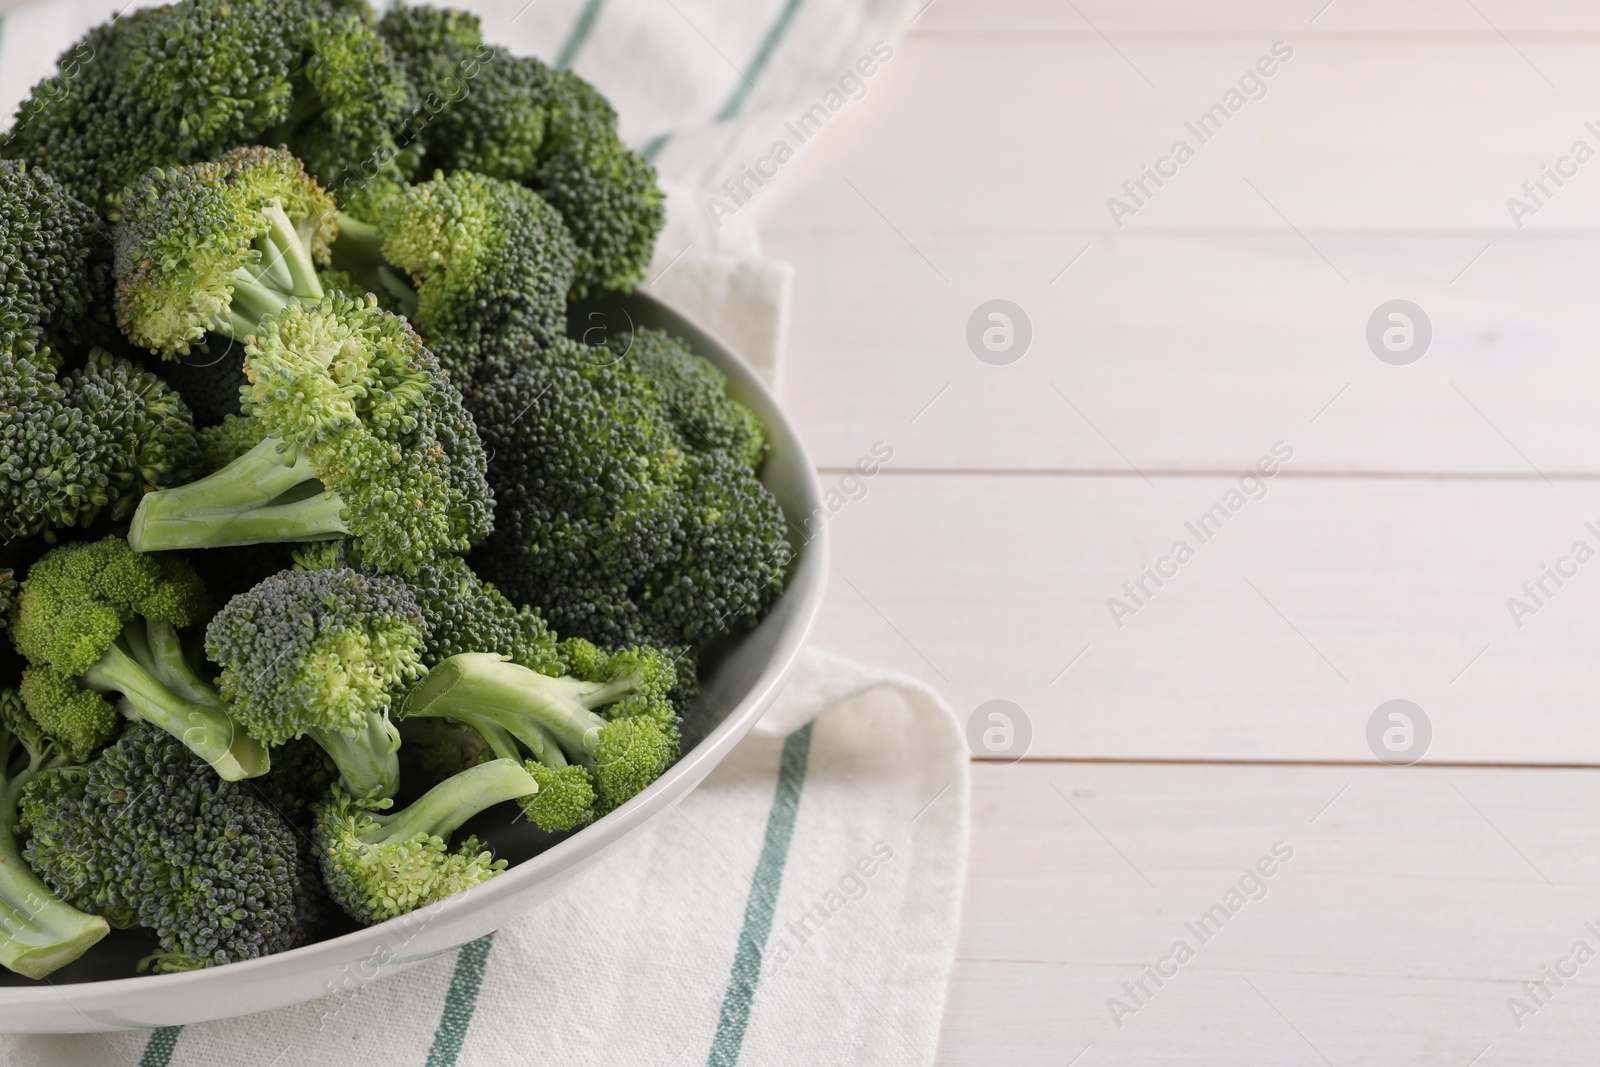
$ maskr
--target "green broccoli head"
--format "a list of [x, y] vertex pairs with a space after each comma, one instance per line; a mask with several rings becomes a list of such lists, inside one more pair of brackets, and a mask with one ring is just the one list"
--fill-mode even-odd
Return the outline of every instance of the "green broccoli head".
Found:
[[567, 832], [590, 822], [594, 818], [596, 801], [593, 774], [585, 766], [572, 764], [562, 767], [549, 767], [529, 759], [524, 766], [538, 784], [539, 791], [518, 801], [519, 805], [530, 822], [547, 832]]
[[62, 901], [23, 860], [16, 835], [19, 821], [19, 804], [25, 792], [43, 775], [70, 764], [61, 746], [43, 732], [26, 714], [16, 690], [0, 689], [0, 965], [29, 978], [41, 978], [81, 955], [109, 931], [106, 919], [81, 912]]
[[591, 788], [585, 804], [579, 776], [569, 772], [540, 778], [541, 789], [549, 783], [554, 794], [542, 801], [532, 797], [523, 805], [530, 818], [546, 829], [571, 829], [564, 814], [591, 809], [602, 814], [626, 802], [660, 776], [678, 755], [678, 717], [667, 696], [677, 683], [671, 660], [660, 650], [638, 648], [607, 654], [584, 642], [567, 642], [563, 647], [574, 673], [559, 678], [541, 674], [489, 653], [462, 653], [443, 661], [409, 693], [401, 712], [405, 719], [444, 718], [476, 728], [501, 758], [515, 758], [519, 745], [547, 769], [558, 772], [577, 764]]
[[673, 424], [684, 438], [697, 452], [721, 451], [751, 469], [759, 469], [768, 449], [764, 430], [751, 411], [728, 396], [726, 376], [710, 362], [691, 351], [682, 341], [663, 331], [642, 327], [634, 330], [626, 351], [615, 353], [615, 358], [632, 361], [656, 388]]
[[331, 293], [315, 305], [291, 305], [265, 319], [247, 347], [247, 415], [263, 429], [262, 442], [214, 474], [185, 486], [144, 497], [128, 535], [141, 552], [351, 536], [366, 564], [383, 571], [409, 571], [438, 554], [467, 551], [487, 534], [494, 514], [481, 442], [459, 393], [405, 321], [366, 302]]
[[318, 809], [314, 834], [328, 893], [351, 917], [362, 923], [382, 922], [480, 884], [505, 869], [506, 862], [497, 860], [472, 836], [452, 848], [449, 838], [466, 820], [493, 805], [535, 794], [540, 786], [516, 759], [496, 759], [470, 768], [446, 779], [401, 811], [387, 812], [388, 803], [354, 798], [340, 788]]
[[407, 311], [445, 369], [459, 381], [513, 367], [563, 333], [566, 294], [572, 283], [576, 250], [560, 216], [538, 195], [518, 184], [460, 170], [408, 188], [388, 199], [375, 227], [352, 220], [342, 222], [340, 240], [334, 247], [334, 264], [348, 268], [373, 293], [393, 291], [396, 268], [416, 291]]
[[490, 454], [489, 480], [498, 503], [495, 531], [473, 557], [474, 567], [513, 600], [535, 606], [557, 631], [613, 647], [643, 643], [661, 646], [689, 646], [756, 623], [781, 590], [789, 556], [786, 524], [776, 500], [745, 462], [681, 432], [661, 387], [645, 366], [628, 359], [603, 364], [578, 342], [563, 341], [517, 372], [473, 385], [466, 397]]
[[[68, 544], [50, 551], [31, 566], [12, 609], [10, 631], [16, 647], [31, 663], [23, 695], [35, 720], [75, 751], [85, 751], [103, 742], [115, 728], [103, 694], [120, 694], [125, 716], [154, 724], [179, 738], [225, 779], [235, 780], [265, 773], [269, 762], [265, 749], [222, 709], [220, 696], [198, 677], [185, 658], [176, 630], [205, 619], [209, 600], [192, 566], [179, 556], [152, 557], [136, 553], [121, 538], [109, 537], [100, 541]], [[85, 697], [73, 694], [70, 684], [89, 691]]]
[[323, 296], [315, 263], [326, 263], [336, 217], [332, 198], [305, 172], [299, 160], [282, 150], [248, 147], [231, 150], [213, 162], [151, 169], [127, 190], [116, 230], [116, 306], [119, 325], [133, 342], [168, 356], [185, 355], [211, 331], [243, 339], [257, 328], [262, 317], [296, 299], [314, 300]]
[[362, 6], [331, 0], [181, 0], [166, 6], [138, 11], [99, 25], [59, 58], [56, 73], [35, 86], [0, 148], [0, 154], [48, 167], [85, 203], [115, 211], [124, 189], [151, 167], [197, 163], [241, 144], [287, 144], [325, 184], [336, 185], [377, 172], [405, 173], [393, 136], [414, 103], [410, 87]]
[[303, 862], [293, 829], [245, 785], [219, 780], [182, 744], [162, 730], [136, 724], [82, 772], [51, 771], [27, 788], [21, 810], [27, 864], [66, 902], [119, 926], [137, 924], [152, 929], [162, 946], [156, 968], [174, 970], [245, 960], [292, 948], [306, 933]]
[[217, 685], [235, 715], [257, 737], [270, 744], [281, 744], [311, 731], [355, 736], [366, 729], [369, 715], [387, 713], [393, 693], [422, 674], [423, 620], [416, 602], [402, 583], [384, 576], [367, 576], [347, 569], [280, 572], [230, 600], [208, 624], [205, 643], [208, 656], [223, 668]]
[[111, 244], [103, 222], [92, 210], [71, 196], [49, 173], [20, 161], [0, 160], [0, 234], [6, 235], [0, 253], [0, 330], [27, 334], [35, 343], [58, 349], [108, 341], [114, 333], [107, 302], [111, 286]]
[[186, 405], [166, 384], [127, 361], [97, 349], [76, 369], [61, 376], [44, 358], [22, 356], [0, 336], [0, 441], [0, 512], [5, 515], [2, 536], [7, 539], [41, 534], [53, 542], [59, 528], [86, 527], [103, 517], [126, 518], [147, 491], [182, 484], [203, 468], [201, 449]]
[[[564, 673], [565, 665], [559, 641], [536, 610], [511, 603], [494, 585], [479, 578], [467, 561], [457, 556], [442, 556], [421, 564], [414, 572], [398, 576], [412, 594], [422, 613], [426, 638], [421, 662], [429, 668], [452, 655], [468, 651], [495, 652], [529, 668], [552, 674]], [[330, 541], [304, 545], [294, 553], [297, 568], [307, 570], [353, 567], [364, 570], [350, 541]]]

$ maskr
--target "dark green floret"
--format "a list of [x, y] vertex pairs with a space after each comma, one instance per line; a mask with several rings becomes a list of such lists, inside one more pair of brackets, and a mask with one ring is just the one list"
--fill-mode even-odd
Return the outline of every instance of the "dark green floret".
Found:
[[162, 730], [136, 724], [85, 769], [55, 769], [41, 776], [25, 793], [22, 808], [26, 861], [62, 899], [121, 928], [137, 924], [154, 930], [163, 950], [150, 960], [158, 971], [184, 970], [250, 959], [294, 947], [307, 931], [306, 881], [294, 831], [244, 783], [220, 781], [194, 754]]
[[207, 613], [207, 596], [192, 567], [179, 556], [139, 556], [121, 538], [109, 537], [98, 542], [76, 543], [54, 549], [31, 566], [13, 609], [10, 631], [17, 648], [30, 662], [23, 688], [30, 714], [45, 730], [54, 730], [63, 742], [81, 753], [107, 740], [117, 724], [103, 695], [118, 693], [125, 716], [150, 723], [178, 738], [225, 779], [235, 780], [265, 773], [269, 764], [266, 750], [227, 714], [217, 693], [198, 676], [186, 658], [177, 631], [202, 621]]
[[398, 812], [385, 811], [390, 803], [354, 798], [339, 788], [317, 811], [315, 839], [329, 895], [353, 918], [365, 924], [381, 922], [438, 901], [488, 880], [507, 867], [504, 860], [495, 860], [478, 839], [469, 836], [452, 849], [449, 838], [468, 819], [494, 805], [534, 794], [541, 787], [517, 759], [495, 759], [453, 775]]
[[80, 956], [109, 932], [107, 920], [85, 913], [62, 901], [23, 860], [18, 841], [19, 805], [26, 789], [42, 775], [70, 765], [65, 752], [29, 719], [15, 690], [0, 689], [0, 965], [26, 977], [40, 979]]
[[518, 758], [524, 749], [538, 765], [529, 767], [541, 790], [522, 802], [529, 820], [549, 831], [569, 830], [626, 802], [658, 778], [678, 755], [678, 717], [668, 697], [677, 682], [671, 660], [658, 650], [641, 647], [608, 654], [581, 640], [562, 644], [571, 674], [553, 678], [489, 654], [463, 653], [441, 662], [408, 696], [403, 711], [404, 719], [444, 718], [478, 729], [497, 757]]
[[746, 463], [681, 432], [662, 386], [634, 360], [600, 361], [576, 341], [563, 340], [514, 373], [476, 384], [466, 394], [492, 462], [488, 474], [497, 501], [496, 530], [472, 558], [474, 568], [515, 602], [534, 605], [557, 632], [613, 647], [636, 644], [681, 648], [753, 625], [781, 591], [789, 556], [786, 525], [776, 500]]
[[336, 186], [372, 173], [393, 172], [403, 176], [408, 162], [398, 154], [393, 134], [415, 104], [408, 82], [376, 31], [366, 5], [331, 0], [181, 0], [176, 4], [133, 12], [97, 26], [58, 59], [56, 72], [33, 88], [0, 148], [0, 154], [49, 167], [85, 204], [114, 210], [123, 189], [151, 167], [195, 163], [242, 144], [287, 144], [325, 184]]
[[133, 518], [128, 540], [140, 552], [349, 537], [357, 541], [363, 561], [381, 571], [406, 571], [439, 554], [466, 551], [486, 535], [492, 523], [492, 496], [487, 487], [482, 443], [456, 389], [405, 321], [367, 302], [332, 293], [313, 305], [291, 305], [265, 318], [246, 347], [247, 414], [263, 431], [261, 442], [216, 472], [193, 483], [146, 496]]
[[148, 170], [127, 192], [116, 228], [116, 302], [118, 323], [131, 341], [167, 356], [185, 355], [211, 331], [243, 341], [258, 329], [263, 318], [295, 301], [315, 301], [323, 295], [316, 264], [326, 262], [336, 220], [332, 197], [306, 174], [299, 160], [283, 150], [249, 147], [229, 151], [213, 162]]
[[540, 61], [483, 45], [476, 17], [447, 9], [407, 5], [387, 13], [380, 26], [425, 101], [430, 101], [430, 120], [417, 136], [425, 149], [423, 172], [467, 170], [528, 185], [559, 212], [579, 249], [572, 294], [575, 299], [609, 290], [631, 290], [643, 277], [664, 219], [664, 204], [652, 165], [618, 138], [616, 114], [594, 88], [572, 73], [554, 71]]
[[[549, 674], [564, 674], [565, 664], [558, 639], [534, 608], [512, 604], [494, 585], [481, 579], [461, 557], [447, 556], [424, 562], [413, 573], [398, 576], [414, 597], [423, 617], [425, 637], [422, 664], [429, 668], [458, 652], [479, 651], [499, 653], [522, 665]], [[323, 542], [305, 546], [295, 553], [296, 566], [307, 571], [358, 565], [347, 542]]]
[[392, 797], [399, 786], [398, 756], [399, 736], [389, 717], [392, 696], [422, 674], [423, 619], [415, 600], [399, 580], [342, 569], [280, 572], [229, 601], [209, 623], [206, 633], [206, 654], [223, 669], [217, 684], [232, 714], [256, 737], [271, 745], [307, 735], [325, 750], [340, 769], [346, 790], [356, 796]]
[[747, 467], [758, 469], [766, 456], [767, 443], [763, 427], [751, 412], [728, 395], [726, 376], [708, 361], [691, 351], [683, 342], [663, 331], [642, 327], [635, 330], [625, 352], [613, 353], [616, 358], [633, 362], [656, 387], [674, 425], [694, 450], [703, 452], [720, 451]]
[[108, 303], [111, 286], [111, 244], [105, 223], [44, 170], [11, 160], [0, 160], [0, 330], [29, 334], [34, 343], [58, 350], [109, 341], [115, 334]]
[[367, 292], [392, 294], [401, 302], [443, 367], [460, 381], [516, 366], [563, 332], [566, 294], [571, 285], [577, 252], [559, 214], [533, 192], [518, 184], [464, 171], [407, 188], [386, 199], [376, 225], [341, 215], [339, 238], [333, 249], [333, 264], [349, 273]]

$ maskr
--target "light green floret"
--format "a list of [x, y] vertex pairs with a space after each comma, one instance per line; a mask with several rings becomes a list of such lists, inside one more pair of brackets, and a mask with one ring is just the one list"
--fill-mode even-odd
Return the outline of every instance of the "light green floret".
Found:
[[205, 592], [192, 567], [181, 558], [139, 556], [121, 538], [109, 537], [99, 542], [70, 544], [53, 550], [31, 566], [14, 606], [10, 629], [17, 648], [32, 664], [25, 675], [24, 699], [36, 721], [74, 751], [86, 752], [108, 741], [117, 724], [105, 694], [120, 694], [124, 714], [166, 730], [211, 765], [225, 781], [262, 775], [270, 765], [267, 750], [226, 713], [220, 697], [188, 665], [176, 630], [201, 622], [207, 613]]
[[0, 965], [26, 977], [40, 979], [80, 956], [110, 931], [106, 919], [83, 913], [63, 902], [24, 862], [17, 841], [19, 804], [27, 786], [47, 771], [70, 763], [65, 751], [29, 719], [16, 692], [0, 688]]
[[340, 788], [318, 809], [314, 837], [329, 894], [350, 916], [363, 923], [377, 923], [413, 911], [488, 880], [507, 867], [504, 860], [495, 860], [478, 839], [470, 836], [452, 849], [449, 838], [468, 819], [496, 804], [537, 794], [540, 785], [518, 759], [496, 759], [453, 775], [399, 812], [384, 811], [390, 803], [356, 799]]
[[184, 355], [210, 331], [242, 339], [250, 335], [265, 316], [296, 300], [315, 300], [324, 295], [316, 265], [326, 263], [336, 220], [332, 197], [305, 173], [300, 161], [280, 149], [249, 147], [232, 150], [213, 162], [150, 170], [128, 190], [115, 232], [117, 322], [132, 341], [168, 356]]
[[396, 579], [343, 569], [280, 572], [230, 600], [207, 626], [206, 654], [223, 668], [217, 684], [231, 711], [255, 736], [272, 745], [307, 735], [324, 748], [338, 766], [347, 792], [364, 798], [392, 797], [398, 787], [398, 734], [388, 715], [393, 695], [422, 674], [423, 623], [421, 613], [407, 588]]
[[[144, 497], [128, 531], [131, 545], [143, 552], [352, 537], [364, 562], [381, 571], [410, 571], [438, 554], [468, 551], [492, 526], [493, 500], [485, 479], [486, 459], [472, 419], [462, 406], [460, 395], [406, 321], [382, 310], [374, 302], [333, 294], [312, 305], [290, 305], [263, 319], [246, 346], [245, 415], [261, 432], [260, 442], [206, 478]], [[222, 434], [219, 451], [249, 440], [251, 425], [235, 424]]]
[[583, 641], [568, 641], [562, 647], [571, 674], [559, 677], [544, 675], [488, 653], [463, 653], [444, 660], [409, 694], [402, 713], [404, 718], [441, 717], [478, 729], [498, 757], [516, 758], [525, 750], [538, 764], [530, 769], [541, 784], [542, 792], [522, 805], [531, 821], [549, 831], [569, 830], [628, 801], [659, 777], [678, 755], [677, 716], [667, 697], [677, 677], [665, 655], [654, 649], [631, 649], [608, 654]]

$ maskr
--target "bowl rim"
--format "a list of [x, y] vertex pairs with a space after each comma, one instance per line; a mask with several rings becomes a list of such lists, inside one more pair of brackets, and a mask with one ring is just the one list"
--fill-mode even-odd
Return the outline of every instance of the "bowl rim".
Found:
[[[0, 1013], [10, 1014], [65, 1001], [82, 1017], [114, 1009], [124, 995], [175, 997], [226, 981], [244, 984], [270, 981], [317, 969], [380, 959], [384, 972], [440, 954], [467, 941], [405, 957], [388, 950], [398, 934], [413, 939], [419, 913], [428, 927], [502, 904], [534, 884], [565, 874], [623, 840], [698, 785], [746, 734], [773, 702], [794, 667], [818, 617], [826, 586], [829, 546], [826, 524], [819, 524], [799, 545], [780, 600], [796, 598], [800, 609], [775, 636], [773, 652], [753, 684], [716, 727], [644, 791], [607, 815], [493, 878], [427, 908], [280, 953], [193, 971], [73, 982], [52, 982], [48, 977], [30, 985], [0, 985]], [[649, 293], [637, 290], [617, 297], [621, 306], [636, 305], [724, 372], [739, 396], [755, 409], [770, 437], [787, 455], [802, 499], [785, 502], [811, 515], [822, 513], [821, 491], [816, 469], [802, 440], [766, 384], [732, 348], [698, 322]], [[794, 517], [786, 507], [786, 516], [793, 529]], [[325, 995], [320, 989], [302, 1000]]]

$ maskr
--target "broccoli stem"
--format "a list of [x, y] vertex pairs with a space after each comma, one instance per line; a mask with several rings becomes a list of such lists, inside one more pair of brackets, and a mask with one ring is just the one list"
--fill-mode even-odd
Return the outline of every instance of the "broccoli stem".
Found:
[[[194, 671], [175, 627], [163, 620], [147, 620], [143, 628], [146, 648], [149, 658], [142, 661], [160, 681], [180, 697], [200, 704], [221, 705], [220, 695]], [[131, 626], [124, 630], [124, 634], [130, 634], [135, 628]]]
[[120, 636], [81, 678], [86, 686], [99, 692], [119, 692], [138, 718], [166, 731], [208, 762], [223, 780], [235, 781], [265, 774], [270, 765], [267, 750], [234, 722], [219, 705], [209, 705], [185, 699], [173, 692], [131, 654]]
[[439, 784], [399, 812], [372, 814], [372, 827], [359, 835], [363, 842], [370, 845], [407, 840], [419, 834], [433, 835], [448, 840], [451, 834], [472, 817], [494, 805], [538, 792], [538, 785], [518, 759], [499, 758], [457, 773]]
[[552, 678], [488, 653], [462, 653], [442, 661], [408, 696], [402, 715], [446, 717], [472, 725], [488, 722], [512, 734], [549, 766], [561, 766], [545, 759], [551, 737], [567, 756], [591, 765], [601, 729], [608, 721], [590, 709], [616, 700], [618, 684], [586, 682], [569, 677]]
[[273, 200], [265, 210], [270, 226], [268, 233], [256, 241], [263, 252], [263, 261], [272, 265], [276, 269], [280, 264], [287, 269], [291, 295], [310, 300], [319, 300], [324, 294], [310, 250], [297, 227], [284, 211], [280, 203]]
[[0, 965], [27, 978], [40, 979], [77, 958], [109, 932], [109, 925], [103, 917], [86, 914], [61, 901], [25, 863], [17, 846], [14, 832], [16, 803], [13, 798], [6, 803], [9, 816], [0, 832]]
[[343, 520], [344, 502], [336, 493], [303, 492], [290, 496], [297, 488], [315, 489], [315, 474], [302, 452], [287, 463], [279, 441], [269, 437], [218, 471], [186, 485], [146, 494], [135, 512], [128, 535], [129, 545], [141, 552], [233, 546], [267, 542], [319, 540], [342, 536], [348, 532]]
[[365, 730], [351, 736], [334, 731], [311, 729], [306, 733], [326, 751], [339, 769], [345, 790], [353, 796], [372, 799], [391, 799], [398, 790], [400, 775], [398, 753], [401, 741], [398, 731], [385, 713], [368, 712]]
[[418, 304], [418, 293], [408, 279], [389, 264], [383, 254], [380, 230], [378, 226], [341, 213], [338, 220], [339, 236], [333, 247], [332, 265], [337, 269], [344, 271], [375, 293], [381, 290], [390, 294], [398, 308], [409, 317], [415, 317]]

